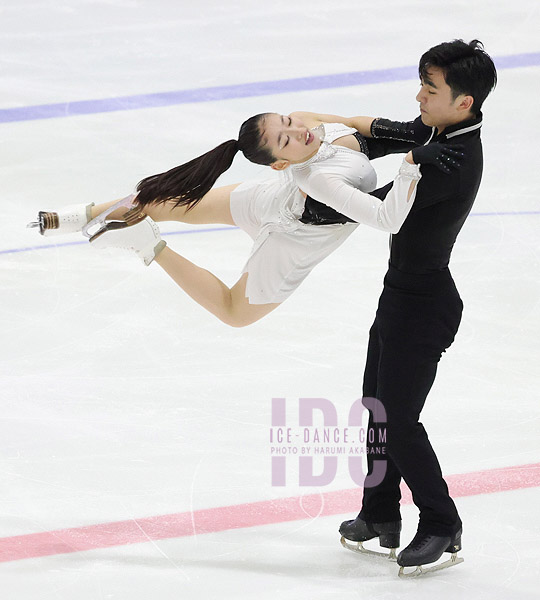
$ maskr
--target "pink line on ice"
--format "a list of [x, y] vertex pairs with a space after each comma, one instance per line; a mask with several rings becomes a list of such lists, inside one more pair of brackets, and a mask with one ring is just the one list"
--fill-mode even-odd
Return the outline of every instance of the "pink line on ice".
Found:
[[[226, 506], [124, 521], [0, 538], [0, 562], [5, 562], [147, 542], [285, 522], [338, 514], [355, 513], [359, 510], [362, 494], [362, 488], [352, 489]], [[540, 463], [445, 476], [452, 497], [463, 497], [540, 486]], [[403, 504], [412, 503], [410, 491], [403, 486]]]

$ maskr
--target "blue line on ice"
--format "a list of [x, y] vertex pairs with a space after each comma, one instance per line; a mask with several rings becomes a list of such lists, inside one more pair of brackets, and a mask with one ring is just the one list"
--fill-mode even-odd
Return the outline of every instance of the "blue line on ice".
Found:
[[[92, 114], [160, 107], [191, 103], [195, 103], [305, 91], [374, 84], [416, 79], [418, 74], [416, 65], [392, 68], [325, 75], [201, 88], [88, 100], [0, 109], [0, 123], [70, 117], [80, 115]], [[523, 67], [540, 66], [540, 52], [494, 57], [497, 69], [510, 69]]]
[[[80, 245], [88, 243], [87, 239], [81, 241], [65, 242], [53, 244], [41, 245], [20, 248], [0, 250], [0, 255], [28, 252], [36, 250], [43, 250], [63, 247]], [[220, 227], [177, 231], [162, 233], [162, 237], [170, 236], [174, 235], [193, 234], [213, 232], [222, 231], [237, 230], [239, 227], [229, 226], [224, 227]], [[470, 214], [471, 217], [480, 216], [512, 216], [535, 215], [540, 215], [540, 211], [518, 211], [514, 212], [495, 212], [473, 213]]]

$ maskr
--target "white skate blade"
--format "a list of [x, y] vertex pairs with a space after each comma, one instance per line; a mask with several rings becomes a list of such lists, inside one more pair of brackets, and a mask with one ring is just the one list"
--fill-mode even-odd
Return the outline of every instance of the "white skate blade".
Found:
[[96, 217], [88, 222], [82, 229], [82, 234], [89, 238], [94, 238], [104, 232], [111, 229], [106, 227], [105, 223], [107, 216], [121, 207], [126, 207], [129, 211], [133, 206], [133, 201], [135, 197], [135, 194], [131, 194], [116, 203]]
[[456, 553], [453, 553], [450, 559], [443, 562], [439, 564], [429, 567], [425, 567], [421, 565], [414, 567], [415, 570], [407, 573], [403, 570], [409, 567], [400, 567], [399, 577], [406, 578], [416, 577], [425, 575], [425, 574], [445, 569], [459, 564], [465, 561], [462, 557], [458, 557]]
[[365, 548], [364, 547], [362, 542], [352, 542], [348, 540], [342, 536], [340, 541], [342, 546], [347, 549], [354, 552], [367, 555], [371, 555], [388, 559], [388, 560], [395, 561], [397, 560], [396, 552], [396, 548], [390, 548], [388, 553], [381, 552], [377, 551], [373, 551]]

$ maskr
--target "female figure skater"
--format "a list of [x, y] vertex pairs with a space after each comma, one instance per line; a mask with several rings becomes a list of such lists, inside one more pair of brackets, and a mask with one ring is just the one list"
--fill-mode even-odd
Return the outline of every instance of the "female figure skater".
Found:
[[[238, 140], [229, 140], [204, 155], [164, 173], [145, 178], [137, 186], [138, 193], [120, 201], [97, 205], [68, 207], [59, 213], [40, 212], [37, 225], [43, 235], [83, 230], [97, 248], [119, 247], [135, 251], [147, 265], [155, 260], [186, 293], [225, 323], [234, 327], [250, 325], [272, 311], [292, 293], [318, 263], [340, 245], [361, 223], [395, 234], [400, 228], [412, 206], [421, 174], [411, 152], [406, 156], [384, 202], [367, 193], [376, 188], [376, 175], [366, 154], [366, 141], [362, 135], [403, 139], [405, 128], [408, 141], [425, 141], [430, 130], [411, 133], [410, 124], [399, 124], [369, 117], [344, 117], [295, 112], [287, 116], [271, 113], [256, 115], [242, 124]], [[208, 271], [192, 263], [166, 246], [155, 222], [178, 221], [193, 224], [219, 223], [239, 226], [253, 238], [254, 246], [239, 280], [230, 288]], [[272, 166], [282, 177], [266, 181], [247, 182], [211, 189], [217, 178], [228, 169], [239, 149], [250, 162]], [[431, 144], [429, 153], [423, 152], [419, 163], [431, 163], [446, 171], [450, 166], [459, 167], [459, 152], [441, 144]], [[306, 216], [306, 194], [340, 213], [341, 221], [317, 226]], [[101, 229], [90, 237], [90, 232], [97, 224]]]

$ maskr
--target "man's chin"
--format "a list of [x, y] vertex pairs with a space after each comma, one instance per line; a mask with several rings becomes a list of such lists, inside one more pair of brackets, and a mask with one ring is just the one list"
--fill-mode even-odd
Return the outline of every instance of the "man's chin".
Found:
[[421, 119], [423, 124], [427, 126], [432, 126], [432, 123], [430, 118], [429, 115], [424, 112], [421, 112]]

